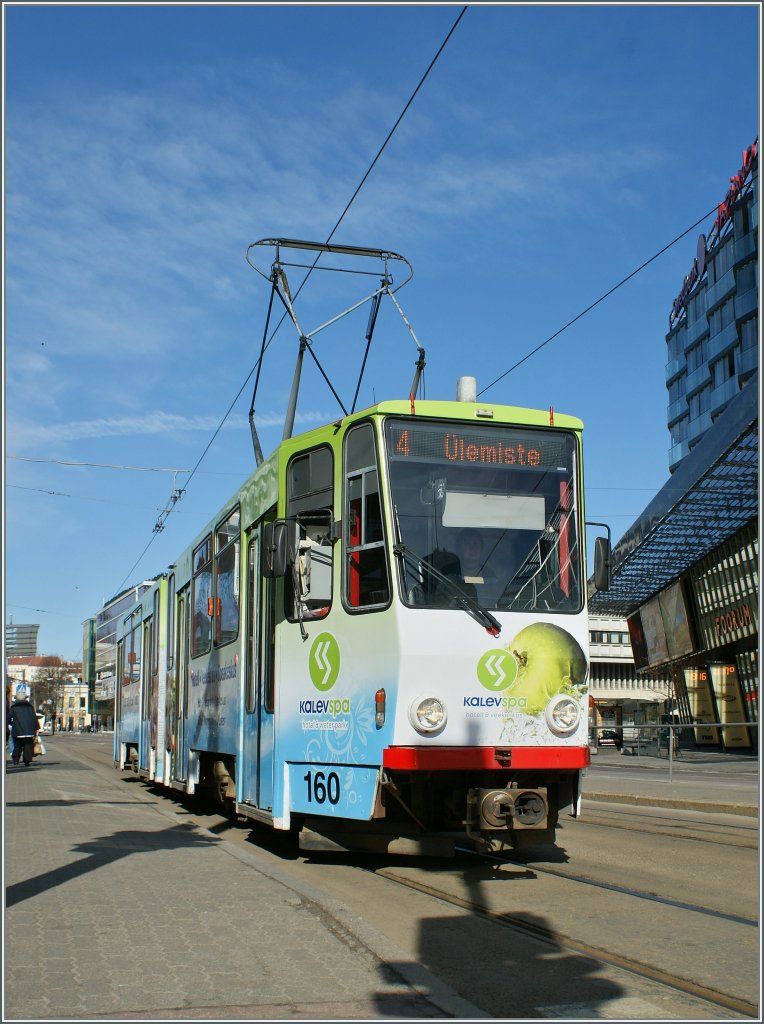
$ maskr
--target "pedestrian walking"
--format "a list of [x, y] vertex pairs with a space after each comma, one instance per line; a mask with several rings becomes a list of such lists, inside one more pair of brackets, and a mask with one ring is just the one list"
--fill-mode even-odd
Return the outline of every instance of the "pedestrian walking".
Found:
[[19, 687], [16, 691], [15, 698], [9, 713], [9, 722], [13, 741], [12, 760], [14, 764], [18, 765], [23, 754], [25, 768], [32, 763], [34, 742], [39, 730], [39, 721], [34, 709], [29, 701], [25, 687]]
[[10, 735], [10, 719], [11, 697], [11, 687], [8, 685], [5, 692], [5, 743], [7, 748]]

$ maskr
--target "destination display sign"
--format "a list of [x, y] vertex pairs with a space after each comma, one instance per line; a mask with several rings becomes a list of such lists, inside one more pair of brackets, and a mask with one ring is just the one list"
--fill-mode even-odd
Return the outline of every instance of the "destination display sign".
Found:
[[387, 422], [388, 455], [391, 460], [427, 461], [432, 463], [471, 466], [553, 469], [566, 470], [571, 466], [572, 437], [568, 434], [500, 426], [476, 429], [469, 425], [450, 423], [416, 423], [391, 420]]

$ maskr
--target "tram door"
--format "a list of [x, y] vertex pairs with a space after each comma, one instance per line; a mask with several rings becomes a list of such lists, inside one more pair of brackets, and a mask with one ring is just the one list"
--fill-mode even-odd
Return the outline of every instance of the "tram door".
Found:
[[172, 742], [173, 746], [173, 777], [179, 781], [187, 781], [187, 756], [185, 730], [187, 707], [188, 679], [188, 621], [189, 615], [188, 586], [178, 592], [177, 606], [175, 663], [176, 681], [174, 689], [172, 714], [173, 722]]
[[150, 724], [151, 716], [150, 691], [150, 683], [152, 671], [152, 642], [153, 622], [152, 618], [147, 618], [143, 624], [141, 678], [141, 709], [139, 751], [139, 769], [148, 771], [150, 759]]
[[274, 757], [274, 670], [273, 655], [274, 633], [274, 581], [262, 579], [260, 562], [261, 529], [259, 525], [248, 535], [246, 630], [246, 659], [244, 681], [244, 701], [241, 774], [242, 778], [242, 802], [264, 810], [272, 809]]
[[124, 679], [124, 639], [120, 638], [117, 642], [115, 686], [114, 740], [114, 760], [121, 768], [120, 757], [120, 747], [122, 732], [122, 690]]

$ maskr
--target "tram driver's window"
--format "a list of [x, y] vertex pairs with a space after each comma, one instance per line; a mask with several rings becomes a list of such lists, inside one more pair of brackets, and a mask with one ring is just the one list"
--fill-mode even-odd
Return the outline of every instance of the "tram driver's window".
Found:
[[299, 527], [298, 536], [299, 546], [295, 568], [294, 585], [287, 584], [285, 591], [287, 616], [293, 621], [299, 618], [321, 618], [328, 614], [332, 603], [333, 551], [331, 535], [334, 518], [334, 460], [331, 448], [323, 446], [297, 456], [288, 464], [286, 513], [288, 519], [297, 521]]
[[344, 530], [345, 553], [344, 592], [346, 603], [350, 608], [365, 609], [384, 606], [390, 601], [390, 588], [387, 551], [385, 542], [375, 444], [373, 427], [367, 423], [353, 428], [347, 434], [345, 445], [345, 499]]

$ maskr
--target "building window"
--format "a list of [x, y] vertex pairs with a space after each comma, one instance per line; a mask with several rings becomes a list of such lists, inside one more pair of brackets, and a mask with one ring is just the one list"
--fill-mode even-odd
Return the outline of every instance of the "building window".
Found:
[[667, 342], [668, 356], [667, 356], [669, 362], [679, 358], [683, 354], [684, 346], [684, 331], [679, 330], [670, 337]]
[[687, 351], [687, 365], [688, 373], [691, 373], [703, 365], [706, 360], [706, 343], [705, 339]]
[[735, 376], [735, 351], [734, 347], [719, 360], [712, 365], [712, 372], [713, 386], [718, 387]]
[[743, 351], [756, 347], [758, 343], [758, 318], [754, 317], [746, 321], [740, 326], [741, 346]]
[[719, 333], [730, 324], [734, 322], [734, 301], [731, 297], [710, 314], [709, 321], [711, 334], [715, 335]]
[[742, 294], [757, 287], [757, 262], [751, 261], [739, 267], [736, 273], [736, 288], [738, 292]]
[[696, 419], [710, 408], [710, 398], [711, 390], [710, 385], [707, 385], [690, 398], [689, 403], [690, 415], [691, 419]]
[[695, 324], [699, 318], [705, 314], [705, 288], [694, 293], [687, 302], [687, 326]]
[[677, 401], [685, 395], [686, 383], [686, 376], [682, 375], [670, 384], [668, 390], [670, 403]]
[[714, 254], [713, 263], [714, 282], [718, 282], [732, 266], [734, 262], [734, 256], [735, 250], [732, 237], [730, 235], [728, 241], [719, 247]]

